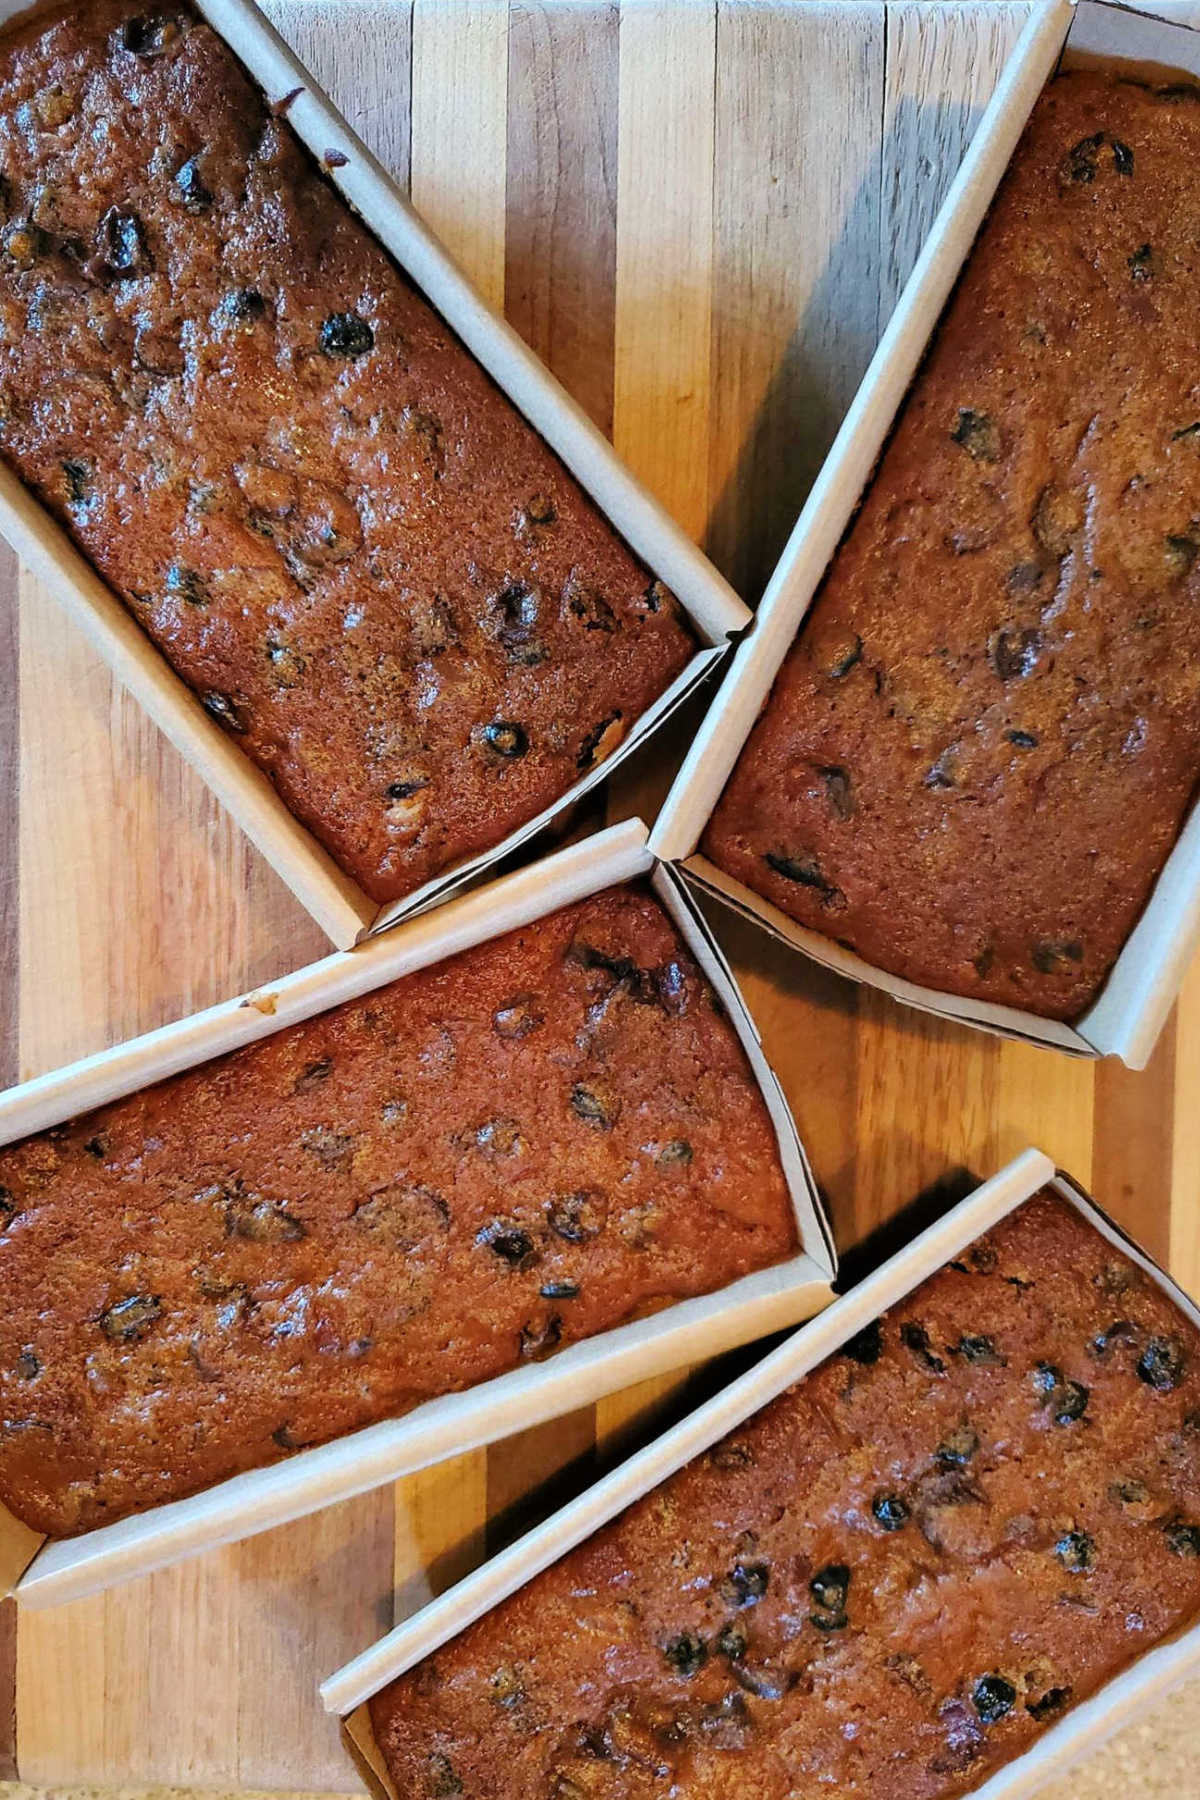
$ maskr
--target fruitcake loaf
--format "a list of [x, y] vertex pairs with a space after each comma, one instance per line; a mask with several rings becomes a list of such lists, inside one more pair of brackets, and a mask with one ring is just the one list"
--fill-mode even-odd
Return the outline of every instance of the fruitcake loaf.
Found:
[[866, 496], [718, 806], [703, 843], [708, 857], [803, 925], [844, 943], [878, 968], [940, 990], [1070, 1020], [1093, 1000], [1136, 921], [1182, 826], [1200, 770], [1200, 392], [1195, 363], [1200, 277], [1200, 89], [1152, 89], [1102, 73], [1072, 72], [1053, 79], [1040, 99]]
[[773, 1127], [737, 1036], [659, 902], [638, 887], [609, 891], [0, 1153], [0, 1501], [33, 1527], [59, 1537], [117, 1519], [543, 1357], [578, 1340], [785, 1258], [797, 1234]]
[[43, 11], [0, 37], [0, 456], [52, 511], [213, 717], [272, 780], [285, 804], [375, 901], [391, 901], [536, 815], [611, 751], [690, 659], [695, 643], [674, 599], [637, 560], [560, 463], [363, 227], [213, 30], [186, 4], [139, 11], [125, 0]]
[[836, 1800], [946, 1800], [970, 1791], [1141, 1652], [1200, 1614], [1200, 1334], [1159, 1287], [1066, 1202], [1047, 1190], [1031, 1200], [759, 1414], [369, 1703], [374, 1733], [399, 1795], [525, 1800], [623, 1800], [669, 1794], [688, 1800], [778, 1800], [821, 1792]]

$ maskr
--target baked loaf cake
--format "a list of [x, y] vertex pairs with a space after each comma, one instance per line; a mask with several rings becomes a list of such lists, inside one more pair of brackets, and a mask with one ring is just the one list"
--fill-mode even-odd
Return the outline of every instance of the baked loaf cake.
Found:
[[390, 901], [532, 818], [610, 752], [688, 661], [696, 646], [673, 598], [639, 563], [560, 463], [364, 229], [214, 32], [186, 5], [140, 11], [123, 0], [46, 11], [0, 38], [0, 455], [52, 510], [211, 714], [273, 781], [284, 802], [376, 902]]
[[1195, 363], [1200, 253], [1194, 222], [1200, 198], [1200, 89], [1156, 91], [1098, 73], [1067, 73], [1049, 83], [1032, 118], [877, 472], [711, 822], [703, 847], [709, 858], [803, 925], [843, 942], [874, 966], [937, 989], [1069, 1020], [1092, 1001], [1142, 910], [1188, 810], [1200, 767], [1200, 389]]
[[1200, 1335], [1152, 1281], [1058, 1197], [1043, 1192], [778, 1400], [370, 1703], [374, 1734], [401, 1796], [631, 1800], [635, 1796], [773, 1800], [816, 1793], [881, 1800], [948, 1800], [975, 1787], [1137, 1655], [1200, 1612]]
[[647, 892], [625, 886], [590, 900], [0, 1153], [0, 1499], [25, 1522], [57, 1537], [97, 1526], [363, 1426], [784, 1258], [796, 1243], [793, 1214], [770, 1119], [737, 1037], [663, 910]]

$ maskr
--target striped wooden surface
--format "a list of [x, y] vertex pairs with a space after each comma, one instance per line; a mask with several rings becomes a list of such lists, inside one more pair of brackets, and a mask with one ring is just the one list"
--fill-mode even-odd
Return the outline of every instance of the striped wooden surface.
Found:
[[[615, 440], [621, 452], [753, 601], [862, 371], [1026, 7], [997, 0], [955, 4], [631, 0], [509, 5], [499, 0], [272, 0], [271, 13], [478, 281]], [[671, 1388], [666, 1382], [294, 1526], [54, 1614], [8, 1620], [0, 1641], [0, 1771], [34, 1780], [348, 1789], [354, 1781], [312, 1691], [317, 1679], [477, 1558], [526, 1496], [583, 1480], [598, 1446], [612, 1448]], [[314, 927], [7, 552], [0, 556], [0, 1078], [23, 1077], [269, 978], [323, 950]], [[1192, 1287], [1200, 1290], [1200, 968], [1194, 971], [1149, 1072], [1138, 1077], [953, 1030], [839, 982], [719, 921], [799, 1118], [845, 1248], [922, 1190], [991, 1169], [1031, 1140], [1057, 1156]], [[670, 768], [662, 745], [622, 780], [610, 806], [652, 805]]]

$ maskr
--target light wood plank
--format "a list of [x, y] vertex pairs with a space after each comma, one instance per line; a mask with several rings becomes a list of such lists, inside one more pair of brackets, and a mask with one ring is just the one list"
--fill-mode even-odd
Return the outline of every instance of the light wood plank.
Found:
[[614, 438], [617, 451], [692, 537], [700, 540], [707, 525], [709, 452], [714, 120], [712, 103], [716, 47], [716, 8], [706, 0], [665, 0], [660, 4], [624, 7], [620, 21]]
[[411, 193], [414, 203], [492, 306], [503, 308], [505, 277], [504, 221], [506, 179], [508, 12], [505, 0], [415, 0], [413, 17]]

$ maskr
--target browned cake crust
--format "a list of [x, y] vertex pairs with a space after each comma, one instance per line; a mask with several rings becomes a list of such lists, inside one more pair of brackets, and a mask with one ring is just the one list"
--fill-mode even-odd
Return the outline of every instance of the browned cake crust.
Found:
[[718, 807], [704, 842], [709, 857], [802, 924], [847, 944], [874, 966], [945, 991], [1071, 1019], [1092, 1001], [1140, 913], [1182, 825], [1200, 765], [1200, 399], [1195, 356], [1199, 317], [1200, 97], [1077, 72], [1054, 80], [1041, 98], [865, 501]]
[[630, 1800], [634, 1796], [772, 1800], [819, 1793], [833, 1800], [950, 1800], [1026, 1748], [1052, 1720], [1200, 1610], [1200, 1335], [1156, 1286], [1056, 1195], [1034, 1198], [796, 1387], [370, 1703], [375, 1735], [401, 1795], [497, 1800]]
[[795, 1225], [772, 1126], [739, 1041], [666, 915], [650, 894], [625, 886], [599, 896], [0, 1154], [0, 1500], [35, 1528], [60, 1536], [105, 1523], [485, 1379], [589, 1335], [782, 1259], [794, 1247]]
[[0, 161], [5, 226], [0, 234], [0, 453], [60, 519], [184, 680], [274, 783], [287, 806], [377, 902], [392, 900], [534, 817], [617, 744], [687, 662], [695, 644], [674, 600], [634, 557], [567, 472], [354, 217], [216, 35], [185, 5], [140, 14], [125, 0], [49, 12], [0, 41]]

